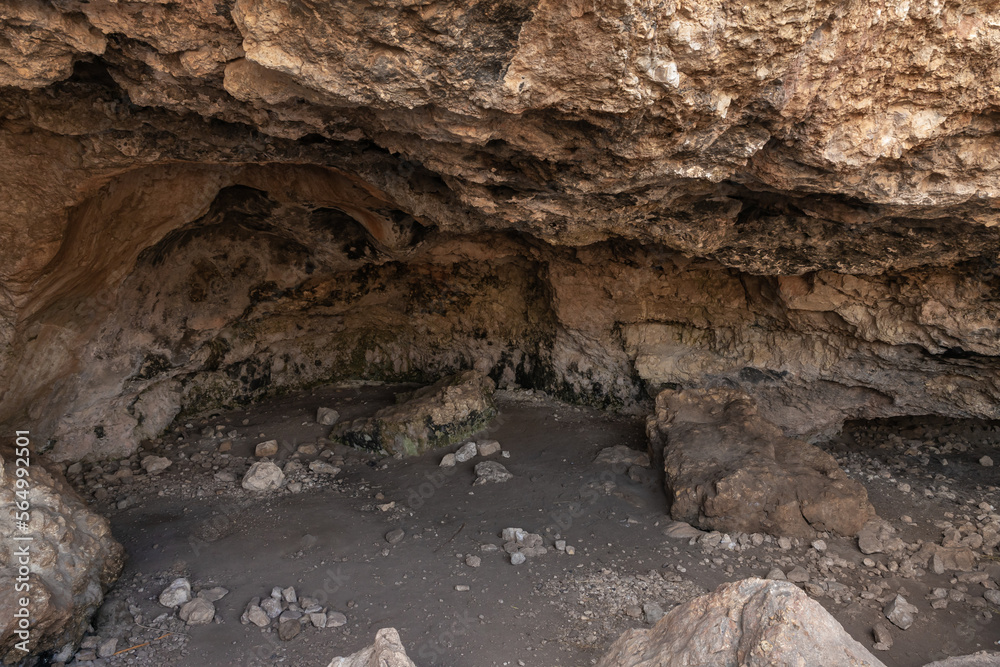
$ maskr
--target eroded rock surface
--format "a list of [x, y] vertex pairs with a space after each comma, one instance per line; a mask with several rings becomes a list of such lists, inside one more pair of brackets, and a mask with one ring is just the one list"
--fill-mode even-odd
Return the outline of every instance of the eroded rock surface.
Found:
[[[14, 456], [0, 457], [0, 507], [6, 508], [0, 515], [0, 659], [6, 664], [17, 664], [27, 656], [15, 646], [25, 638], [17, 635], [19, 602], [22, 597], [28, 596], [31, 625], [27, 645], [32, 654], [48, 651], [57, 652], [67, 644], [78, 643], [95, 611], [100, 607], [105, 593], [121, 572], [125, 551], [111, 535], [108, 521], [90, 510], [58, 473], [51, 473], [38, 459], [31, 464], [27, 497], [30, 514], [27, 532], [19, 528], [12, 511], [16, 502], [24, 499], [16, 497]], [[18, 581], [21, 556], [19, 548], [28, 547], [29, 574], [27, 580], [31, 590], [19, 592], [14, 588]], [[31, 537], [30, 541], [16, 541], [14, 537]]]
[[740, 7], [717, 2], [577, 6], [531, 0], [413, 3], [311, 2], [307, 12], [274, 0], [165, 3], [137, 0], [25, 0], [0, 9], [0, 157], [2, 161], [0, 231], [0, 424], [31, 421], [58, 460], [125, 456], [179, 415], [255, 401], [278, 392], [339, 379], [431, 382], [464, 368], [476, 367], [502, 386], [530, 386], [597, 405], [634, 409], [664, 386], [698, 387], [726, 381], [757, 394], [761, 412], [788, 434], [818, 437], [836, 430], [844, 419], [919, 414], [998, 418], [996, 309], [1000, 244], [996, 122], [999, 38], [997, 7], [983, 2], [808, 3], [769, 0]]
[[770, 665], [828, 665], [832, 667], [882, 667], [882, 663], [850, 636], [826, 610], [795, 585], [789, 583], [752, 578], [723, 585], [710, 594], [696, 598], [673, 609], [650, 630], [630, 630], [624, 633], [598, 663], [598, 667], [679, 667], [689, 665], [737, 665], [752, 667]]
[[416, 667], [407, 655], [399, 636], [398, 631], [393, 628], [382, 628], [377, 633], [374, 643], [370, 646], [347, 657], [335, 657], [327, 667]]
[[[466, 371], [410, 393], [399, 395], [397, 404], [380, 410], [371, 418], [360, 419], [336, 429], [331, 436], [348, 445], [369, 450], [385, 450], [391, 454], [416, 455], [433, 448], [447, 446], [463, 439], [483, 428], [497, 415], [493, 395], [495, 385], [490, 378], [476, 371]], [[476, 450], [476, 443], [472, 443], [473, 456]]]
[[811, 536], [822, 530], [853, 537], [875, 514], [863, 485], [848, 478], [832, 456], [801, 440], [785, 437], [777, 427], [760, 416], [753, 398], [741, 390], [718, 388], [705, 390], [664, 391], [657, 399], [657, 409], [646, 426], [654, 449], [662, 449], [671, 517], [702, 528], [727, 532], [766, 533], [778, 536]]

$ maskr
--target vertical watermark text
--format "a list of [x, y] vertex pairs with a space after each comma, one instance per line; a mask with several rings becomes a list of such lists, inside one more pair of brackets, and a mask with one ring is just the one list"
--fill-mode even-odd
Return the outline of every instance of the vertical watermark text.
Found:
[[31, 556], [30, 545], [33, 538], [29, 531], [30, 515], [30, 482], [29, 473], [31, 460], [29, 431], [16, 431], [14, 482], [15, 499], [13, 512], [16, 530], [13, 539], [15, 543], [14, 562], [17, 567], [17, 574], [14, 581], [15, 593], [18, 593], [14, 615], [16, 622], [16, 635], [20, 641], [15, 644], [15, 648], [25, 653], [29, 652], [31, 618], [29, 609], [31, 584], [29, 579]]

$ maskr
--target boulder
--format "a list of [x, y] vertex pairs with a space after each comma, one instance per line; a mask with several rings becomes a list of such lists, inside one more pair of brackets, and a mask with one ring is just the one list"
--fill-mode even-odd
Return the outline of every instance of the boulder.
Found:
[[976, 653], [963, 656], [950, 657], [942, 660], [929, 663], [923, 667], [1000, 667], [1000, 652], [992, 651], [981, 651]]
[[696, 598], [673, 609], [651, 628], [626, 631], [598, 663], [598, 667], [678, 667], [694, 665], [757, 667], [780, 665], [822, 665], [826, 667], [881, 667], [882, 663], [850, 636], [826, 610], [795, 585], [785, 582], [752, 578], [722, 585], [713, 593]]
[[347, 657], [336, 657], [329, 663], [328, 667], [416, 667], [407, 655], [396, 629], [392, 628], [382, 628], [377, 633], [374, 643], [370, 646]]
[[848, 478], [832, 456], [806, 442], [784, 436], [779, 428], [758, 415], [755, 400], [742, 390], [723, 388], [697, 390], [666, 390], [657, 397], [655, 413], [650, 417], [646, 427], [654, 450], [662, 448], [671, 518], [708, 530], [810, 537], [823, 530], [853, 537], [875, 514], [863, 485]]
[[[122, 546], [112, 537], [108, 521], [93, 513], [58, 473], [37, 457], [32, 456], [27, 493], [30, 515], [26, 530], [20, 527], [12, 511], [0, 511], [0, 660], [5, 664], [18, 663], [28, 655], [60, 650], [68, 644], [78, 643], [93, 615], [101, 605], [105, 592], [120, 574], [125, 555]], [[15, 503], [22, 500], [16, 494], [13, 457], [0, 456], [0, 508], [16, 508]], [[25, 639], [17, 634], [20, 629], [15, 614], [22, 607], [20, 599], [28, 596], [31, 622], [26, 654], [16, 646]], [[16, 592], [18, 572], [18, 549], [25, 544], [29, 545], [30, 574], [26, 583], [31, 586], [30, 591]], [[32, 538], [28, 540], [15, 540], [16, 537]]]
[[348, 445], [374, 451], [384, 450], [391, 454], [417, 455], [434, 448], [450, 445], [466, 438], [487, 425], [496, 414], [493, 396], [495, 385], [489, 377], [476, 371], [466, 371], [446, 378], [434, 384], [399, 396], [397, 404], [380, 410], [372, 417], [343, 424], [331, 433], [331, 438]]

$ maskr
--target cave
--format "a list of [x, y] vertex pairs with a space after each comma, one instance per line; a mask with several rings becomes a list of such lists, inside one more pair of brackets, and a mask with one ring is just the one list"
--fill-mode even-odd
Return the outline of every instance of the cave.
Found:
[[[11, 510], [0, 522], [0, 662], [26, 667], [76, 665], [432, 665], [857, 664], [911, 667], [997, 664], [1000, 629], [1000, 321], [999, 13], [990, 3], [926, 2], [857, 3], [546, 3], [535, 0], [346, 0], [21, 0], [0, 8], [0, 430], [0, 493]], [[712, 645], [710, 628], [728, 624], [725, 643]]]

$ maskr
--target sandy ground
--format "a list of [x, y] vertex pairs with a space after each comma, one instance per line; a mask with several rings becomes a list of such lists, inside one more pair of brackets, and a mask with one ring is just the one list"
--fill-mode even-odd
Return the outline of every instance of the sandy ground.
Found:
[[[877, 654], [889, 667], [907, 667], [995, 646], [1000, 630], [995, 608], [983, 599], [984, 585], [961, 583], [951, 574], [905, 578], [884, 568], [865, 566], [853, 539], [827, 537], [828, 550], [820, 555], [804, 541], [784, 551], [772, 540], [731, 551], [667, 537], [662, 473], [632, 469], [632, 474], [592, 462], [601, 448], [622, 444], [645, 450], [643, 421], [567, 405], [529, 392], [501, 396], [499, 418], [476, 439], [497, 439], [510, 457], [493, 456], [515, 475], [510, 482], [473, 487], [475, 459], [447, 472], [437, 466], [443, 450], [408, 460], [381, 459], [362, 452], [296, 453], [298, 446], [320, 442], [330, 429], [314, 422], [318, 406], [337, 407], [344, 419], [369, 414], [393, 401], [395, 387], [325, 387], [240, 410], [191, 420], [131, 460], [69, 475], [110, 520], [131, 559], [94, 625], [100, 638], [118, 637], [118, 651], [149, 641], [145, 646], [85, 664], [178, 666], [277, 665], [321, 667], [370, 643], [379, 627], [397, 627], [412, 659], [422, 667], [556, 666], [593, 664], [613, 640], [628, 627], [647, 627], [641, 606], [652, 601], [667, 609], [728, 581], [804, 564], [841, 585], [817, 598], [869, 650], [883, 600], [901, 590], [920, 612], [908, 631], [893, 628], [894, 646]], [[1000, 439], [990, 424], [910, 420], [847, 429], [839, 441], [826, 445], [867, 488], [878, 513], [898, 527], [904, 540], [941, 540], [939, 521], [984, 514], [978, 503], [997, 503], [996, 472], [977, 463]], [[306, 628], [289, 642], [279, 640], [276, 633], [239, 622], [252, 597], [266, 597], [274, 586], [294, 586], [297, 592], [347, 616], [348, 624], [337, 628]], [[274, 438], [282, 444], [275, 462], [333, 460], [343, 470], [335, 477], [300, 470], [288, 476], [303, 485], [300, 492], [249, 493], [239, 486], [257, 442]], [[231, 592], [216, 603], [216, 621], [204, 626], [186, 626], [156, 600], [165, 586], [182, 575], [197, 589], [223, 586]], [[490, 551], [506, 526], [543, 534], [549, 547], [559, 537], [576, 549], [573, 556], [555, 549], [515, 567], [503, 551]], [[174, 464], [154, 478], [141, 473], [137, 460], [151, 453], [166, 455]], [[938, 587], [956, 591], [945, 609], [932, 609], [926, 595]], [[401, 542], [390, 546], [385, 533], [399, 527], [406, 532]], [[943, 433], [945, 442], [919, 448], [912, 443]], [[1000, 574], [1000, 565], [983, 560], [994, 581]], [[465, 564], [469, 554], [481, 557], [479, 568]], [[236, 482], [216, 479], [225, 470], [235, 474]], [[217, 451], [226, 440], [233, 444], [227, 455]], [[885, 554], [869, 557], [887, 566]]]

